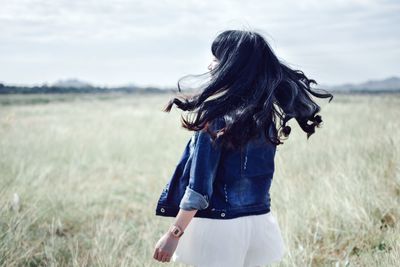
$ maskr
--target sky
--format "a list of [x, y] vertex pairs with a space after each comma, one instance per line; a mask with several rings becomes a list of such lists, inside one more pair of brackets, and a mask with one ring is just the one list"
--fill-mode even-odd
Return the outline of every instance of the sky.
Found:
[[211, 58], [211, 43], [218, 33], [230, 29], [244, 29], [256, 31], [263, 35], [280, 60], [292, 67], [302, 71], [321, 85], [333, 85], [345, 83], [356, 83], [400, 75], [400, 0], [342, 0], [338, 1], [302, 0], [251, 0], [247, 1], [233, 0], [169, 0], [148, 1], [127, 0], [0, 0], [0, 83], [19, 85], [38, 85], [74, 78], [101, 86], [117, 86], [130, 84], [141, 86], [176, 87], [177, 80], [185, 75], [205, 73]]

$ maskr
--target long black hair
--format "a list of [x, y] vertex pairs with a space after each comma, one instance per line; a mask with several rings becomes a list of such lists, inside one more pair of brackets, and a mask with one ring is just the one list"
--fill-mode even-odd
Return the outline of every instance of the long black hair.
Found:
[[[259, 135], [261, 129], [263, 131], [268, 141], [276, 145], [283, 144], [282, 139], [289, 136], [291, 129], [286, 123], [294, 117], [303, 131], [307, 133], [307, 140], [315, 131], [315, 127], [319, 127], [322, 122], [321, 116], [316, 114], [320, 111], [320, 107], [311, 99], [310, 94], [316, 97], [333, 99], [333, 95], [323, 90], [319, 92], [311, 89], [311, 84], [318, 84], [315, 80], [308, 78], [302, 71], [292, 69], [281, 62], [261, 34], [247, 30], [227, 30], [218, 34], [211, 45], [211, 52], [218, 61], [217, 66], [208, 72], [198, 75], [187, 75], [179, 79], [177, 86], [180, 93], [182, 80], [188, 77], [200, 77], [207, 75], [207, 82], [199, 86], [200, 92], [193, 94], [183, 94], [171, 99], [162, 111], [169, 112], [174, 104], [180, 109], [189, 112], [186, 117], [181, 116], [182, 126], [188, 130], [197, 131], [205, 129], [210, 133], [214, 142], [217, 137], [222, 136], [222, 143], [228, 147], [235, 148], [246, 143], [252, 138]], [[219, 117], [224, 117], [225, 125], [223, 130], [216, 133], [209, 130], [209, 124]], [[189, 118], [194, 115], [194, 120]]]

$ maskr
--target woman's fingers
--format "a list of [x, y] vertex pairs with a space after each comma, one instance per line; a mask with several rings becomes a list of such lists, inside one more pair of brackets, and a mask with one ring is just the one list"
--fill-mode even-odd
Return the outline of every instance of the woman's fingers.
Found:
[[160, 250], [157, 248], [154, 253], [153, 258], [159, 261], [164, 262], [169, 262], [171, 258], [169, 254]]
[[168, 254], [170, 253], [165, 252], [162, 254], [161, 261], [164, 262], [169, 262], [171, 258], [172, 257]]
[[158, 253], [159, 254], [158, 248], [156, 248], [153, 255], [153, 258], [158, 260], [158, 255], [159, 257]]

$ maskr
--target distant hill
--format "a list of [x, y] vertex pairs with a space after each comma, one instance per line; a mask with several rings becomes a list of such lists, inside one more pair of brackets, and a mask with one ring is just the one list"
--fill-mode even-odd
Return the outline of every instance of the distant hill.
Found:
[[[59, 80], [51, 84], [45, 84], [38, 86], [7, 85], [0, 83], [0, 94], [12, 94], [59, 93], [111, 93], [115, 92], [128, 93], [164, 93], [177, 92], [176, 88], [141, 87], [134, 84], [129, 84], [116, 87], [105, 87], [97, 86], [87, 82], [72, 78], [70, 79]], [[320, 88], [328, 90], [329, 92], [342, 93], [400, 93], [400, 78], [395, 76], [380, 80], [371, 80], [357, 84], [349, 83], [338, 85], [322, 85], [318, 84], [317, 89]]]
[[66, 79], [62, 80], [58, 80], [58, 81], [51, 84], [52, 87], [69, 88], [92, 88], [96, 87], [90, 84], [91, 83], [86, 82], [76, 79]]
[[58, 94], [67, 93], [166, 93], [174, 91], [174, 89], [170, 88], [143, 87], [137, 86], [133, 84], [129, 84], [115, 87], [98, 86], [90, 83], [76, 79], [63, 79], [49, 84], [45, 83], [41, 85], [30, 86], [18, 85], [7, 85], [0, 83], [0, 94], [43, 94], [60, 93]]
[[352, 83], [348, 83], [340, 85], [328, 86], [330, 85], [324, 86], [320, 86], [332, 91], [336, 91], [359, 92], [363, 91], [366, 92], [392, 92], [390, 91], [396, 92], [400, 91], [400, 78], [393, 76], [382, 80], [370, 80], [362, 83], [356, 84]]

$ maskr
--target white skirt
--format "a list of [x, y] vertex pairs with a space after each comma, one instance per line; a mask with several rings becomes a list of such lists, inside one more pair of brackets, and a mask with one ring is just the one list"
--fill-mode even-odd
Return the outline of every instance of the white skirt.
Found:
[[198, 267], [229, 267], [249, 267], [262, 266], [281, 260], [286, 249], [283, 241], [278, 223], [275, 217], [270, 212], [265, 214], [245, 216], [229, 219], [213, 219], [209, 218], [193, 217], [191, 221], [186, 228], [184, 233], [180, 238], [177, 248], [171, 258], [173, 262], [178, 262]]

